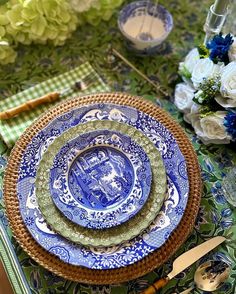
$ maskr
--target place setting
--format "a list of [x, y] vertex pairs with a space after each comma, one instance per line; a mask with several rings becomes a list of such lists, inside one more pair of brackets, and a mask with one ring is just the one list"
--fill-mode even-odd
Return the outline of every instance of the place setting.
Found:
[[[130, 276], [145, 274], [149, 269], [163, 263], [168, 257], [168, 253], [174, 252], [192, 226], [200, 202], [201, 184], [199, 169], [194, 151], [190, 152], [191, 144], [180, 128], [163, 110], [151, 107], [150, 103], [123, 93], [104, 93], [84, 96], [60, 104], [41, 117], [21, 136], [11, 154], [6, 172], [4, 189], [9, 219], [19, 242], [28, 253], [46, 268], [50, 268], [55, 272], [74, 280], [93, 283], [114, 283], [127, 280]], [[126, 268], [132, 268], [132, 273], [127, 274]], [[12, 203], [17, 196], [19, 205]], [[94, 101], [90, 106], [89, 101]], [[112, 275], [107, 275], [108, 270]]]
[[[177, 84], [173, 94], [160, 82], [141, 70], [135, 60], [144, 62], [145, 58], [154, 58], [166, 50], [166, 42], [175, 25], [175, 21], [171, 13], [156, 1], [133, 1], [120, 8], [117, 17], [117, 31], [128, 54], [123, 55], [121, 50], [109, 42], [109, 51], [104, 60], [119, 60], [127, 70], [132, 71], [161, 98], [155, 104], [143, 96], [113, 89], [94, 67], [92, 63], [87, 61], [70, 70], [16, 94], [1, 102], [0, 121], [0, 132], [4, 145], [10, 148], [2, 182], [5, 211], [13, 237], [30, 259], [59, 279], [80, 285], [85, 284], [96, 287], [107, 285], [124, 285], [138, 281], [152, 272], [156, 278], [144, 284], [140, 289], [134, 288], [135, 293], [154, 294], [168, 285], [197, 262], [191, 285], [173, 288], [173, 293], [189, 293], [194, 289], [205, 291], [216, 291], [230, 278], [231, 264], [226, 260], [210, 258], [209, 253], [219, 246], [230, 243], [232, 235], [227, 230], [232, 211], [222, 209], [220, 218], [209, 210], [207, 214], [224, 228], [225, 232], [215, 229], [214, 234], [207, 234], [206, 229], [201, 237], [197, 227], [199, 222], [207, 227], [206, 213], [201, 211], [205, 200], [207, 176], [202, 166], [213, 176], [215, 168], [209, 159], [204, 157], [204, 150], [197, 149], [200, 144], [232, 143], [235, 139], [234, 125], [234, 92], [229, 90], [227, 70], [235, 71], [232, 47], [235, 39], [221, 33], [223, 22], [214, 27], [214, 18], [222, 16], [225, 22], [228, 2], [221, 7], [217, 0], [210, 10], [203, 28], [206, 34], [204, 44], [192, 50], [179, 65], [179, 74], [183, 81]], [[234, 189], [227, 179], [234, 177], [234, 169], [231, 175], [217, 173], [212, 192], [219, 187], [218, 178], [223, 177], [221, 190], [226, 194]], [[180, 125], [171, 114], [175, 111], [171, 107], [169, 113], [164, 109], [167, 103], [174, 105], [183, 113], [183, 120], [192, 125], [194, 136], [186, 128], [182, 120]], [[228, 47], [227, 56], [214, 51], [222, 41]], [[210, 132], [217, 124], [221, 131]], [[218, 118], [208, 123], [209, 115]], [[208, 193], [209, 204], [216, 208]], [[185, 250], [185, 242], [191, 245]], [[201, 66], [205, 68], [202, 76]]]

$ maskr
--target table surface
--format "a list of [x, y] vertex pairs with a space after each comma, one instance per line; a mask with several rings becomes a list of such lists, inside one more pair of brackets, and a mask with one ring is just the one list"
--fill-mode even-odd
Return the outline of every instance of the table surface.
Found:
[[[108, 294], [138, 293], [159, 277], [163, 276], [170, 271], [173, 260], [183, 252], [215, 235], [222, 235], [230, 237], [232, 241], [222, 245], [204, 257], [201, 261], [211, 258], [225, 260], [232, 264], [232, 271], [229, 279], [217, 293], [236, 294], [236, 210], [226, 202], [221, 187], [222, 178], [236, 163], [235, 145], [213, 145], [205, 146], [198, 140], [191, 127], [184, 122], [180, 113], [172, 103], [174, 87], [179, 80], [177, 72], [178, 64], [192, 47], [204, 40], [204, 34], [202, 27], [205, 21], [208, 9], [213, 1], [205, 0], [200, 2], [196, 0], [170, 0], [166, 2], [162, 1], [159, 2], [166, 6], [173, 15], [174, 21], [174, 29], [158, 55], [142, 58], [133, 55], [125, 49], [122, 37], [118, 31], [116, 23], [117, 15], [117, 10], [109, 22], [102, 22], [96, 27], [86, 25], [78, 28], [71, 38], [61, 47], [54, 47], [50, 45], [35, 45], [27, 46], [19, 45], [18, 50], [18, 57], [15, 64], [0, 67], [0, 99], [6, 98], [36, 84], [73, 68], [88, 60], [97, 71], [106, 81], [114, 91], [125, 91], [133, 94], [137, 94], [156, 103], [170, 113], [175, 120], [179, 122], [192, 142], [197, 154], [202, 171], [202, 177], [204, 182], [203, 195], [199, 212], [193, 231], [181, 248], [163, 267], [158, 268], [144, 277], [119, 285], [94, 286], [68, 281], [51, 273], [40, 266], [23, 252], [12, 235], [4, 213], [4, 204], [1, 189], [0, 193], [0, 218], [12, 244], [22, 271], [30, 288], [32, 293], [76, 293], [91, 294], [95, 293]], [[108, 63], [107, 52], [110, 44], [119, 51], [137, 67], [151, 78], [160, 82], [170, 92], [170, 99], [162, 99], [158, 93], [148, 84], [134, 72], [118, 59], [112, 65]], [[172, 280], [161, 292], [165, 294], [182, 291], [192, 285], [194, 272], [198, 262]], [[0, 139], [0, 188], [9, 151]], [[201, 291], [194, 290], [195, 293], [201, 293]]]
[[0, 294], [12, 294], [14, 293], [9, 280], [6, 272], [4, 268], [2, 263], [0, 261], [0, 284], [1, 282]]

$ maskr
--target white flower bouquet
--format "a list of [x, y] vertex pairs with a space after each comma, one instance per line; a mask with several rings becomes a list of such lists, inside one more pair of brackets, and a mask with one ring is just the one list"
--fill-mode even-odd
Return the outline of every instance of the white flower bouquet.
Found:
[[206, 44], [193, 49], [189, 52], [184, 61], [179, 64], [179, 72], [183, 80], [183, 82], [176, 85], [174, 98], [174, 102], [178, 109], [184, 113], [184, 120], [192, 125], [196, 134], [204, 144], [226, 144], [236, 140], [236, 38], [230, 35], [224, 36], [221, 33], [215, 36]]
[[45, 44], [45, 43], [49, 42], [56, 46], [64, 44], [66, 40], [78, 26], [86, 22], [91, 24], [96, 25], [102, 20], [108, 20], [114, 11], [114, 8], [119, 6], [124, 0], [2, 0], [0, 3], [0, 64], [5, 64], [14, 62], [17, 54], [15, 50], [18, 43], [26, 44], [37, 43]]

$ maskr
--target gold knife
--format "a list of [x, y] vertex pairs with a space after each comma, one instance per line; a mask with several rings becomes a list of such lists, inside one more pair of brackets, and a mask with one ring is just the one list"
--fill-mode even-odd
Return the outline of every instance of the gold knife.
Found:
[[205, 242], [195, 247], [179, 256], [174, 262], [172, 271], [165, 277], [160, 279], [146, 289], [142, 294], [155, 294], [156, 292], [157, 291], [163, 287], [173, 278], [187, 268], [213, 249], [226, 240], [226, 238], [221, 236], [217, 236], [212, 238]]

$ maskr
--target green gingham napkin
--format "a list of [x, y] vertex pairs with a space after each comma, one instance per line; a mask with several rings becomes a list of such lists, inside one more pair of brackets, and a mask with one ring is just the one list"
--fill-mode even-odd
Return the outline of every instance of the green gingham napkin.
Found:
[[[75, 81], [81, 80], [88, 75], [93, 72], [97, 78], [97, 80], [83, 92], [78, 91], [70, 93], [69, 97], [78, 93], [78, 95], [92, 93], [109, 91], [109, 88], [103, 81], [88, 62], [87, 62], [70, 71], [48, 80], [28, 89], [25, 90], [0, 102], [0, 112], [17, 106], [29, 100], [40, 97], [44, 95], [53, 91], [57, 91], [69, 87], [73, 85]], [[67, 98], [67, 96], [65, 96], [53, 103], [48, 103], [41, 105], [30, 111], [24, 112], [15, 117], [11, 119], [5, 120], [0, 121], [0, 135], [5, 143], [10, 148], [14, 145], [16, 141], [26, 128], [31, 125], [33, 121], [37, 118], [50, 107], [59, 101], [61, 101]]]

